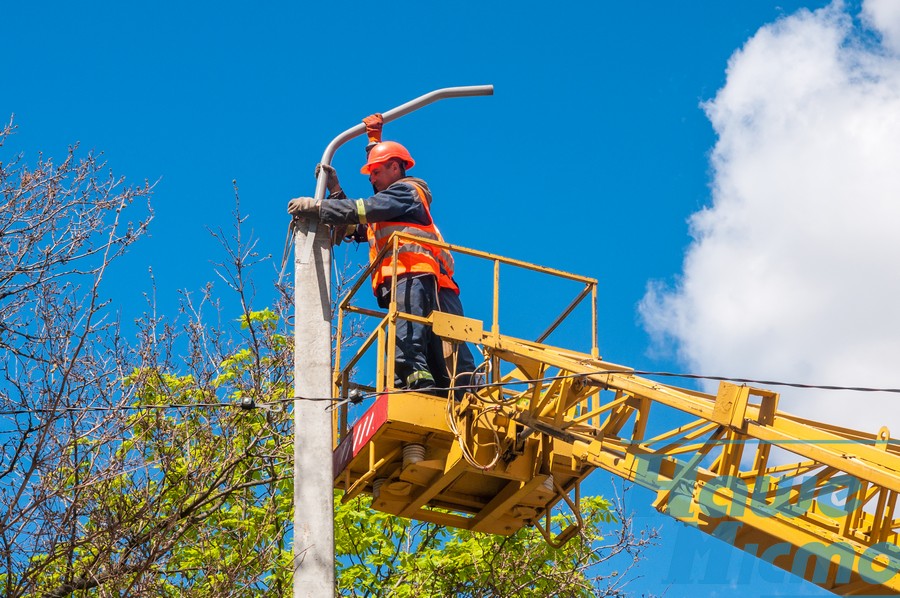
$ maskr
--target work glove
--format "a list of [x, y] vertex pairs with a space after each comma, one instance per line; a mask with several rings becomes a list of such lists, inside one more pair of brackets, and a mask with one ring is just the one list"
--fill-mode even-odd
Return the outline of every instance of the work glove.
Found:
[[366, 127], [366, 131], [370, 145], [376, 144], [382, 142], [382, 135], [383, 119], [382, 114], [376, 113], [364, 118], [363, 121]]
[[311, 215], [318, 215], [319, 211], [320, 201], [310, 197], [299, 197], [290, 200], [288, 204], [288, 213], [294, 216]]
[[321, 170], [323, 170], [327, 173], [326, 186], [329, 192], [332, 196], [341, 191], [341, 186], [335, 169], [329, 165], [317, 164], [315, 170], [315, 177], [317, 181]]

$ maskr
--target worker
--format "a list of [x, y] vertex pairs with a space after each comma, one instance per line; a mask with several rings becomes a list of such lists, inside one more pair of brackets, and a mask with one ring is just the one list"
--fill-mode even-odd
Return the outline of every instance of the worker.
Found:
[[[330, 198], [324, 202], [306, 196], [290, 200], [287, 211], [294, 216], [312, 216], [334, 227], [333, 239], [338, 242], [345, 236], [359, 241], [364, 233], [370, 245], [370, 261], [375, 258], [394, 232], [403, 232], [438, 241], [444, 241], [430, 214], [431, 192], [424, 180], [407, 176], [407, 171], [416, 164], [407, 149], [395, 141], [381, 141], [382, 115], [373, 115], [364, 120], [369, 138], [366, 162], [360, 173], [367, 175], [375, 193], [367, 199], [348, 200], [341, 187], [336, 171], [331, 166], [324, 166]], [[453, 258], [446, 250], [424, 243], [401, 240], [396, 268], [398, 311], [426, 318], [434, 309], [463, 316], [458, 287], [453, 279]], [[400, 318], [397, 322], [395, 376], [395, 387], [423, 390], [449, 387], [452, 381], [458, 386], [471, 386], [475, 381], [475, 362], [469, 349], [464, 342], [455, 347], [455, 372], [448, 371], [441, 339], [434, 334], [429, 326]], [[372, 274], [373, 290], [380, 307], [387, 308], [391, 300], [391, 277], [394, 270], [393, 255], [389, 252]]]

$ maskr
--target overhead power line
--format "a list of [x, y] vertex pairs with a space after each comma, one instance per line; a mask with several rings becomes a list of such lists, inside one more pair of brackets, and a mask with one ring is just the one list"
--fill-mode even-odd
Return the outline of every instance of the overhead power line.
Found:
[[[365, 393], [353, 401], [342, 397], [310, 397], [294, 396], [268, 401], [249, 401], [190, 403], [171, 403], [106, 406], [72, 406], [53, 409], [44, 408], [17, 409], [0, 411], [0, 416], [76, 412], [123, 411], [197, 409], [231, 409], [236, 408], [246, 410], [257, 408], [277, 410], [287, 404], [299, 401], [321, 402], [342, 404], [348, 402], [357, 402], [378, 396], [401, 394], [421, 391], [402, 389], [373, 393]], [[556, 380], [606, 374], [627, 374], [700, 380], [723, 381], [764, 386], [779, 386], [803, 389], [876, 393], [889, 393], [900, 394], [900, 388], [850, 386], [813, 384], [722, 376], [647, 370], [613, 369], [599, 369], [591, 372], [552, 376], [535, 379], [519, 380], [472, 386], [455, 386], [434, 388], [429, 390], [445, 392], [460, 390], [470, 390], [491, 386], [513, 386], [523, 384], [547, 383]]]

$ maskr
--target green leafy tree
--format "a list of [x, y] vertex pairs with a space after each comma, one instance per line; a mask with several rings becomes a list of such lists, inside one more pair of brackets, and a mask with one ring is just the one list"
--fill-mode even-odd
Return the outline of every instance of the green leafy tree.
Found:
[[[344, 596], [409, 596], [422, 597], [467, 596], [474, 597], [623, 596], [644, 550], [655, 539], [655, 532], [648, 530], [635, 534], [631, 520], [620, 503], [614, 504], [600, 497], [587, 497], [580, 504], [584, 525], [580, 534], [559, 549], [551, 547], [534, 528], [523, 528], [509, 538], [415, 522], [370, 510], [368, 498], [357, 498], [344, 505], [336, 505], [336, 542], [339, 562], [338, 581], [339, 593]], [[564, 514], [555, 517], [556, 525], [563, 526], [569, 523]]]

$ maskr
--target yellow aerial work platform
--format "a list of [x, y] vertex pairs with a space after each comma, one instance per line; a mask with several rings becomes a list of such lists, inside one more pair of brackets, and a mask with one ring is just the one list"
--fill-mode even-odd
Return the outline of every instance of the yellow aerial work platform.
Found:
[[[337, 486], [346, 489], [348, 499], [363, 491], [374, 493], [373, 507], [392, 514], [470, 530], [503, 535], [512, 534], [525, 524], [534, 521], [553, 504], [575, 487], [594, 467], [576, 465], [570, 451], [553, 452], [546, 438], [525, 438], [519, 454], [509, 461], [498, 459], [494, 465], [496, 441], [492, 426], [472, 426], [472, 422], [464, 422], [468, 434], [482, 435], [472, 439], [472, 454], [467, 454], [446, 420], [447, 399], [419, 393], [380, 396], [343, 440], [335, 454], [335, 478]], [[572, 525], [570, 535], [578, 529]], [[496, 429], [507, 427], [500, 423]]]
[[[344, 365], [339, 346], [334, 379], [336, 396], [349, 397], [352, 390], [372, 391], [378, 398], [350, 428], [346, 402], [335, 414], [336, 440], [334, 470], [335, 487], [345, 490], [345, 501], [361, 493], [373, 494], [373, 507], [393, 514], [478, 531], [507, 535], [526, 525], [536, 525], [551, 544], [560, 545], [579, 531], [579, 484], [598, 467], [656, 492], [656, 509], [840, 595], [900, 595], [900, 522], [895, 513], [900, 484], [900, 446], [884, 427], [873, 435], [796, 417], [779, 410], [777, 392], [722, 382], [716, 395], [675, 387], [636, 375], [631, 369], [602, 361], [596, 348], [597, 281], [473, 250], [431, 242], [459, 253], [493, 261], [493, 323], [486, 331], [481, 321], [435, 312], [428, 319], [402, 314], [393, 303], [386, 313], [353, 306], [352, 299], [364, 281], [358, 281], [341, 303], [338, 325], [339, 339], [347, 316], [354, 313], [379, 318], [374, 330]], [[479, 346], [486, 357], [486, 382], [460, 401], [389, 388], [393, 377], [394, 327], [401, 318], [425, 321], [448, 343], [470, 342]], [[535, 342], [499, 333], [499, 266], [524, 268], [584, 284], [583, 290]], [[591, 352], [579, 352], [542, 344], [553, 330], [590, 294], [591, 298]], [[351, 379], [366, 354], [375, 354], [375, 386], [362, 386]], [[574, 516], [566, 530], [551, 530], [550, 511], [562, 502]], [[390, 251], [414, 236], [396, 235]], [[680, 425], [666, 426], [680, 413]]]

